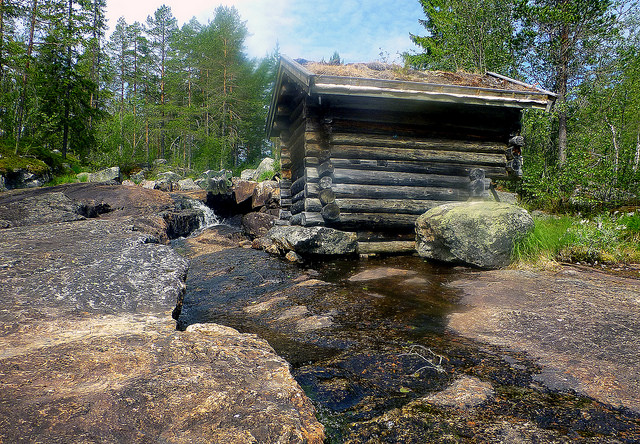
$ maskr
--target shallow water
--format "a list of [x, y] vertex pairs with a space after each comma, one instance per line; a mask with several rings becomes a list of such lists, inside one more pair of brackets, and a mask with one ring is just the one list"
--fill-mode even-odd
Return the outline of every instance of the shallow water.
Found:
[[[466, 309], [459, 304], [460, 296], [447, 283], [479, 272], [468, 268], [433, 265], [417, 257], [405, 256], [356, 260], [319, 261], [296, 266], [251, 249], [232, 248], [210, 254], [202, 254], [192, 258], [183, 310], [178, 323], [179, 329], [200, 322], [215, 322], [263, 337], [292, 364], [292, 373], [316, 406], [326, 428], [329, 442], [425, 442], [436, 438], [442, 442], [502, 442], [511, 432], [523, 439], [536, 439], [541, 442], [587, 440], [589, 436], [602, 436], [604, 443], [612, 436], [625, 438], [618, 432], [637, 426], [637, 419], [572, 394], [553, 393], [535, 384], [532, 377], [539, 369], [527, 357], [459, 337], [447, 330], [447, 314]], [[481, 406], [471, 410], [434, 406], [419, 400], [424, 397], [443, 390], [462, 376], [472, 376], [491, 383], [495, 393]], [[581, 420], [586, 412], [598, 411], [600, 419], [592, 426]], [[223, 235], [232, 236], [232, 228], [218, 228]]]

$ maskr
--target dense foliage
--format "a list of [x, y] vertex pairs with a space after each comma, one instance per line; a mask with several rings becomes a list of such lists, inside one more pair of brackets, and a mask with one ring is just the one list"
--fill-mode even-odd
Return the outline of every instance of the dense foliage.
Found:
[[258, 61], [249, 59], [242, 50], [248, 29], [234, 8], [218, 7], [211, 22], [205, 25], [193, 20], [180, 28], [169, 7], [161, 6], [143, 23], [128, 24], [122, 17], [108, 39], [105, 33], [104, 0], [0, 0], [0, 138], [5, 146], [12, 145], [17, 153], [33, 153], [34, 149], [60, 153], [64, 159], [70, 152], [85, 162], [100, 166], [118, 164], [126, 169], [162, 158], [185, 170], [235, 167], [242, 163], [253, 163], [270, 151], [270, 145], [263, 135], [267, 104], [275, 66], [275, 56]]
[[426, 17], [422, 22], [427, 32], [427, 36], [411, 36], [422, 51], [406, 55], [407, 62], [413, 66], [444, 70], [461, 69], [480, 72], [493, 71], [513, 76], [558, 94], [553, 113], [525, 112], [523, 133], [526, 139], [524, 178], [516, 187], [533, 205], [551, 210], [592, 212], [638, 201], [640, 197], [640, 42], [639, 24], [640, 10], [637, 1], [593, 0], [480, 0], [420, 0]]

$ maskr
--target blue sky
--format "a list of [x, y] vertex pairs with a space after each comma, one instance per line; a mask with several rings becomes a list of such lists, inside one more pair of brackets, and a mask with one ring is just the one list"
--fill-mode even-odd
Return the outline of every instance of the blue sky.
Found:
[[326, 1], [284, 0], [163, 0], [107, 0], [107, 16], [111, 30], [120, 16], [124, 16], [127, 22], [143, 21], [164, 3], [170, 7], [181, 25], [195, 16], [201, 23], [207, 23], [212, 17], [214, 9], [220, 4], [236, 7], [249, 29], [250, 35], [246, 42], [247, 53], [252, 57], [262, 57], [273, 50], [278, 41], [281, 53], [294, 58], [304, 58], [310, 60], [329, 59], [336, 50], [345, 62], [357, 62], [379, 60], [381, 51], [388, 61], [399, 61], [398, 53], [416, 49], [409, 39], [409, 33], [424, 35], [425, 31], [417, 21], [424, 16], [418, 0], [333, 0]]

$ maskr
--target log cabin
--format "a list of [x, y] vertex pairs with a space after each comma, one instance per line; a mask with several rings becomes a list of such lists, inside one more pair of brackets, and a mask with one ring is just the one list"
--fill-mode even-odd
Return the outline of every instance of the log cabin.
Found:
[[281, 56], [267, 120], [267, 136], [279, 139], [281, 162], [281, 223], [306, 226], [325, 226], [357, 233], [360, 253], [377, 253], [411, 251], [414, 245], [414, 223], [418, 216], [431, 208], [445, 203], [487, 197], [493, 181], [521, 176], [523, 139], [520, 135], [522, 109], [550, 110], [555, 100], [555, 94], [495, 73], [479, 74], [419, 71], [381, 63], [334, 65], [297, 60]]

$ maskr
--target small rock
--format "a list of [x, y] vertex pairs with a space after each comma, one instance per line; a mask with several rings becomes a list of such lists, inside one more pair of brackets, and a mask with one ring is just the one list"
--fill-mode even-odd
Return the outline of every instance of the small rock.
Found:
[[288, 251], [284, 258], [290, 262], [296, 263], [300, 263], [303, 262], [303, 258], [293, 251]]
[[313, 315], [302, 319], [296, 322], [296, 330], [299, 332], [305, 332], [319, 329], [326, 328], [333, 326], [333, 322], [330, 316]]
[[256, 208], [267, 205], [269, 203], [276, 202], [274, 203], [279, 204], [280, 194], [280, 190], [278, 182], [272, 181], [265, 181], [257, 183], [255, 187], [252, 196], [252, 208]]
[[241, 172], [240, 177], [243, 180], [247, 180], [247, 181], [251, 180], [255, 180], [255, 174], [256, 170], [254, 169], [246, 169]]
[[246, 201], [252, 197], [255, 189], [258, 183], [254, 181], [242, 180], [235, 182], [233, 186], [233, 192], [235, 199], [236, 203], [239, 204]]
[[290, 308], [286, 310], [277, 318], [279, 321], [286, 320], [294, 318], [300, 318], [306, 315], [309, 311], [307, 307], [302, 305], [303, 306], [295, 306]]
[[[256, 169], [255, 172], [255, 180], [259, 180], [262, 176], [268, 174], [266, 173], [273, 173], [275, 163], [275, 160], [271, 158], [264, 158]], [[267, 178], [272, 180], [273, 174], [270, 175], [272, 176]]]
[[131, 180], [127, 179], [122, 182], [123, 187], [124, 186], [136, 186], [135, 182]]
[[178, 174], [171, 171], [167, 171], [158, 174], [158, 179], [161, 180], [166, 180], [172, 182], [176, 182], [176, 183], [180, 180], [182, 180], [182, 176], [178, 175]]
[[475, 377], [463, 376], [446, 389], [423, 398], [422, 400], [431, 404], [447, 407], [455, 407], [463, 409], [478, 406], [494, 395], [494, 391], [491, 384], [482, 381]]
[[[87, 173], [86, 180], [87, 178], [87, 182], [93, 183], [97, 183], [115, 181], [119, 183], [121, 181], [120, 168], [118, 167], [113, 167], [104, 169], [94, 173]], [[82, 181], [82, 180], [79, 176], [78, 179]]]

